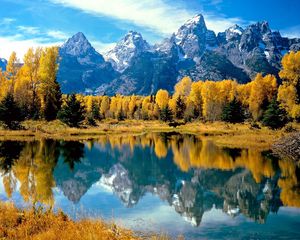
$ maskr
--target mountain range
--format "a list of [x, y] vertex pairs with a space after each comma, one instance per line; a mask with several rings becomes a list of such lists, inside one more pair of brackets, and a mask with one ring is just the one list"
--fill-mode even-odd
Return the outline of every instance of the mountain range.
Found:
[[185, 23], [170, 37], [155, 45], [150, 45], [139, 32], [130, 31], [119, 41], [113, 49], [102, 55], [95, 50], [83, 33], [79, 32], [64, 43], [60, 48], [60, 56], [58, 76], [58, 80], [64, 93], [78, 93], [100, 95], [113, 95], [119, 93], [125, 95], [133, 94], [144, 95], [155, 94], [158, 89], [165, 89], [172, 92], [175, 84], [184, 76], [190, 76], [193, 81], [206, 80], [219, 81], [225, 79], [234, 79], [241, 83], [249, 82], [258, 73], [269, 73], [277, 75], [280, 69], [282, 56], [290, 51], [300, 51], [300, 38], [291, 39], [281, 36], [280, 32], [271, 30], [268, 23], [264, 21], [249, 25], [245, 28], [235, 25], [217, 34], [213, 31], [208, 29], [203, 16], [199, 14]]

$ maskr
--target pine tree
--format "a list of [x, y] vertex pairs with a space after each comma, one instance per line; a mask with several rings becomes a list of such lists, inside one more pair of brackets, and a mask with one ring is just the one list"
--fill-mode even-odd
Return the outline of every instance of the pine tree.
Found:
[[99, 104], [95, 101], [93, 101], [92, 104], [92, 109], [91, 113], [93, 118], [97, 120], [100, 120], [101, 118], [100, 113], [100, 109]]
[[43, 97], [44, 102], [44, 106], [42, 110], [42, 115], [45, 119], [45, 120], [49, 121], [53, 120], [57, 118], [57, 115], [61, 108], [62, 100], [62, 95], [61, 91], [60, 86], [56, 80], [55, 80], [53, 84], [53, 89], [48, 91], [51, 91], [51, 95], [50, 92], [45, 94]]
[[121, 106], [121, 108], [117, 113], [117, 120], [120, 121], [124, 121], [126, 117], [126, 116], [122, 108]]
[[235, 123], [243, 122], [245, 117], [244, 116], [243, 109], [241, 103], [235, 98], [225, 106], [222, 113], [221, 120], [226, 122]]
[[58, 114], [58, 118], [63, 122], [67, 124], [68, 126], [73, 127], [79, 127], [80, 123], [85, 119], [85, 110], [84, 106], [81, 105], [81, 102], [76, 99], [76, 95], [75, 94], [71, 94], [73, 95], [68, 96], [66, 101], [64, 105], [62, 107]]
[[283, 109], [280, 106], [276, 99], [273, 99], [267, 108], [263, 115], [262, 120], [263, 125], [264, 125], [272, 129], [278, 129], [284, 127], [288, 120], [287, 117], [287, 112]]
[[186, 108], [186, 105], [183, 98], [180, 95], [176, 100], [176, 118], [179, 119], [183, 119]]
[[8, 94], [1, 102], [0, 105], [0, 121], [1, 121], [10, 129], [15, 129], [19, 127], [19, 123], [22, 119], [22, 116], [20, 108], [18, 106], [14, 100], [13, 95], [9, 93]]
[[165, 122], [169, 122], [173, 120], [173, 114], [171, 110], [168, 105], [166, 106], [160, 110], [160, 120], [161, 120]]

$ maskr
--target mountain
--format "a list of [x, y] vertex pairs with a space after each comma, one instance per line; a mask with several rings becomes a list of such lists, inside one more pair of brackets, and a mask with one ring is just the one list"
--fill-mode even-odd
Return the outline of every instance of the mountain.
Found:
[[7, 60], [3, 58], [0, 58], [0, 69], [5, 70], [6, 70]]
[[58, 81], [61, 85], [62, 91], [65, 93], [93, 93], [97, 87], [110, 81], [118, 76], [118, 73], [112, 68], [111, 63], [105, 61], [102, 55], [97, 52], [92, 46], [86, 38], [83, 33], [78, 33], [71, 38], [61, 47], [59, 52], [60, 56], [59, 68], [58, 75]]
[[190, 76], [193, 81], [208, 80], [219, 81], [225, 79], [234, 79], [241, 83], [249, 82], [259, 72], [264, 74], [271, 73], [277, 75], [279, 71], [283, 55], [292, 50], [296, 51], [300, 50], [300, 39], [291, 39], [282, 37], [278, 31], [271, 31], [268, 22], [260, 22], [250, 25], [245, 28], [235, 25], [216, 35], [214, 31], [208, 29], [203, 16], [199, 14], [185, 23], [170, 38], [164, 39], [161, 43], [151, 46], [145, 41], [140, 33], [130, 31], [118, 42], [114, 48], [102, 56], [91, 45], [82, 33], [78, 33], [66, 42], [61, 48], [60, 53], [61, 59], [58, 80], [62, 85], [62, 89], [64, 93], [74, 92], [113, 95], [117, 93], [126, 95], [133, 94], [147, 95], [156, 93], [158, 89], [166, 89], [172, 92], [175, 84], [184, 76]]
[[150, 50], [150, 46], [143, 38], [141, 34], [133, 31], [130, 31], [114, 48], [107, 53], [104, 56], [106, 60], [110, 62], [117, 71], [122, 72], [129, 66], [131, 65], [133, 59], [141, 53]]

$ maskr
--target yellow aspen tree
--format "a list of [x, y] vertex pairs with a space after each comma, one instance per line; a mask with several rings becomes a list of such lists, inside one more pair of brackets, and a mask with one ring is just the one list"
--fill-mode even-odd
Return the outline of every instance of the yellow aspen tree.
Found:
[[202, 112], [203, 110], [203, 116], [207, 119], [205, 120], [213, 121], [218, 120], [221, 116], [222, 111], [221, 104], [223, 104], [220, 100], [219, 95], [218, 97], [219, 91], [218, 86], [216, 82], [212, 81], [206, 81], [203, 86], [201, 92], [202, 97], [203, 101], [203, 107]]
[[300, 51], [296, 52], [296, 53], [292, 51], [284, 56], [282, 60], [282, 69], [279, 74], [280, 78], [283, 80], [283, 84], [279, 87], [278, 92], [278, 100], [283, 108], [287, 111], [292, 118], [296, 119], [300, 119]]
[[137, 105], [136, 107], [137, 97], [134, 95], [130, 97], [130, 100], [128, 108], [130, 108], [127, 110], [129, 110], [128, 114], [129, 118], [130, 118], [132, 119], [134, 115], [134, 113], [136, 110]]
[[155, 99], [156, 103], [160, 109], [161, 109], [165, 108], [168, 104], [169, 100], [169, 95], [168, 91], [160, 89], [157, 93]]
[[191, 89], [192, 81], [190, 77], [183, 77], [181, 81], [176, 84], [174, 90], [175, 90], [174, 93], [173, 97], [183, 96], [186, 97], [190, 94]]
[[203, 86], [203, 82], [201, 81], [197, 82], [193, 82], [191, 86], [191, 90], [189, 95], [188, 98], [188, 102], [192, 102], [194, 107], [194, 114], [196, 118], [200, 117], [202, 114], [202, 108], [203, 102], [201, 92], [201, 90]]
[[6, 78], [5, 77], [4, 71], [3, 73], [1, 69], [0, 70], [0, 101], [7, 95], [10, 85]]
[[276, 96], [277, 86], [277, 82], [276, 77], [272, 75], [268, 75], [264, 77], [263, 78], [262, 74], [257, 74], [257, 75], [251, 84], [251, 90], [249, 100], [249, 109], [251, 113], [254, 120], [258, 120], [261, 116], [268, 103]]
[[[61, 104], [61, 94], [60, 87], [56, 79], [58, 68], [58, 47], [50, 47], [42, 51], [39, 61], [38, 75], [39, 83], [37, 87], [38, 94], [41, 101], [41, 115], [44, 119], [48, 120], [52, 120], [56, 119], [58, 111], [60, 110]], [[35, 53], [38, 54], [40, 53]]]
[[28, 117], [31, 118], [37, 118], [39, 115], [40, 101], [38, 91], [39, 86], [41, 82], [39, 76], [38, 78], [38, 73], [40, 61], [40, 57], [42, 52], [42, 48], [38, 48], [34, 51], [31, 47], [27, 52], [24, 57], [24, 64], [19, 71], [19, 72], [14, 89], [15, 96], [16, 100], [22, 107], [22, 108], [26, 109]]
[[7, 89], [6, 90], [11, 92], [12, 94], [13, 90], [13, 89], [16, 79], [19, 68], [19, 62], [17, 58], [16, 52], [12, 52], [12, 54], [11, 54], [6, 67], [6, 71], [5, 74], [6, 78], [9, 82], [6, 83], [7, 87]]
[[107, 96], [103, 96], [100, 107], [100, 113], [103, 118], [107, 118], [109, 113], [110, 105], [110, 98]]

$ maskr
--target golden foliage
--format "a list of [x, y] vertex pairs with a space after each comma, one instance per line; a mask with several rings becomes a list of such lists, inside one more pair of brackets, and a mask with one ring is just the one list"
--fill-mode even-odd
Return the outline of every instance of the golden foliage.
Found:
[[300, 118], [300, 51], [296, 53], [293, 51], [283, 57], [282, 62], [283, 69], [278, 73], [283, 80], [283, 84], [279, 87], [278, 92], [278, 100], [281, 104], [284, 109], [288, 112], [291, 117], [295, 119]]
[[120, 228], [113, 223], [106, 223], [101, 220], [82, 220], [78, 222], [71, 221], [62, 211], [55, 214], [50, 210], [39, 210], [34, 209], [21, 211], [16, 208], [11, 204], [6, 204], [0, 203], [0, 239], [17, 240], [24, 240], [28, 239], [37, 240], [78, 240], [76, 239], [85, 240], [93, 239], [98, 240], [127, 240], [142, 239], [135, 236], [133, 232]]
[[156, 102], [159, 108], [161, 109], [165, 108], [168, 104], [169, 100], [169, 95], [168, 91], [164, 90], [159, 90], [156, 95]]

